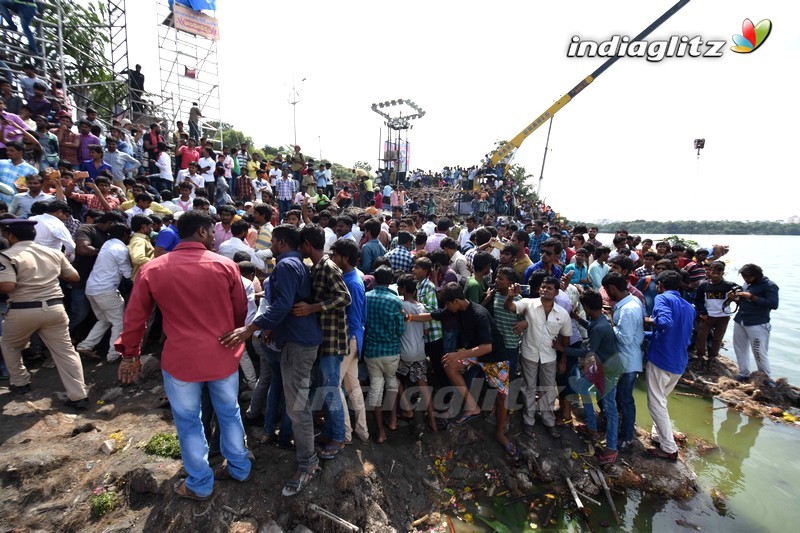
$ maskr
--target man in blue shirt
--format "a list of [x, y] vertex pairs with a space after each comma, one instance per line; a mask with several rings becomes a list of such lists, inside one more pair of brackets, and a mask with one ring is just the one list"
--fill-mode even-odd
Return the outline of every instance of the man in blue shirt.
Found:
[[653, 457], [675, 462], [678, 456], [667, 405], [667, 398], [674, 388], [682, 375], [688, 363], [688, 347], [690, 343], [695, 312], [693, 307], [680, 296], [682, 277], [678, 271], [665, 271], [658, 275], [657, 284], [659, 292], [655, 299], [653, 316], [645, 319], [645, 323], [652, 326], [653, 330], [645, 334], [651, 339], [646, 373], [647, 377], [648, 408], [654, 423], [652, 428], [651, 439], [656, 446], [648, 450]]
[[767, 386], [774, 386], [775, 382], [771, 378], [771, 373], [768, 356], [769, 337], [771, 329], [770, 322], [770, 311], [778, 308], [779, 303], [778, 286], [768, 278], [764, 276], [761, 268], [754, 264], [746, 264], [739, 271], [745, 283], [741, 292], [728, 294], [729, 298], [735, 299], [739, 306], [737, 313], [734, 319], [734, 348], [739, 368], [738, 380], [745, 382], [749, 380], [750, 373], [749, 366], [749, 353], [751, 349], [755, 358], [758, 370], [763, 371], [767, 376]]
[[[346, 391], [355, 415], [355, 428], [356, 436], [363, 442], [369, 442], [369, 436], [365, 411], [364, 398], [358, 377], [358, 364], [364, 341], [364, 330], [366, 322], [366, 310], [365, 287], [361, 276], [354, 266], [358, 260], [358, 246], [351, 239], [338, 239], [331, 247], [331, 260], [343, 271], [343, 278], [351, 296], [351, 304], [346, 308], [350, 351], [343, 359], [340, 371], [340, 379]], [[348, 412], [344, 415], [345, 437], [345, 443], [351, 443], [353, 430]], [[344, 393], [342, 389], [342, 405], [346, 405]]]
[[287, 412], [292, 421], [298, 469], [285, 485], [282, 494], [291, 497], [306, 487], [316, 473], [320, 470], [314, 444], [313, 418], [308, 397], [312, 366], [317, 357], [318, 348], [322, 341], [322, 335], [317, 315], [296, 316], [291, 313], [295, 302], [311, 300], [311, 276], [298, 250], [300, 243], [300, 231], [292, 225], [282, 224], [273, 230], [271, 250], [278, 261], [269, 279], [270, 301], [264, 312], [255, 319], [253, 323], [223, 336], [220, 341], [227, 346], [235, 346], [247, 339], [258, 329], [266, 330], [261, 334], [263, 339], [273, 338], [282, 352], [280, 369], [283, 381]]
[[561, 240], [552, 238], [545, 241], [541, 244], [541, 260], [529, 266], [525, 271], [523, 277], [523, 284], [527, 284], [532, 273], [538, 270], [545, 270], [548, 274], [560, 280], [563, 273], [562, 269], [557, 264], [559, 257], [563, 249]]
[[364, 245], [361, 250], [362, 257], [362, 261], [360, 270], [365, 274], [370, 274], [375, 260], [382, 256], [386, 255], [386, 249], [378, 239], [381, 229], [381, 222], [376, 218], [371, 218], [364, 223], [364, 228], [369, 240]]
[[644, 337], [643, 321], [644, 317], [644, 311], [640, 301], [628, 292], [628, 280], [621, 273], [610, 273], [604, 277], [602, 283], [609, 297], [616, 301], [613, 310], [613, 330], [616, 338], [622, 370], [617, 386], [616, 399], [622, 419], [619, 437], [619, 450], [625, 450], [630, 446], [634, 438], [634, 428], [636, 416], [636, 409], [633, 393], [636, 380], [643, 369], [642, 344]]
[[175, 224], [173, 215], [164, 215], [163, 219], [164, 223], [164, 227], [158, 234], [156, 239], [154, 253], [155, 257], [159, 257], [159, 256], [172, 251], [180, 241]]

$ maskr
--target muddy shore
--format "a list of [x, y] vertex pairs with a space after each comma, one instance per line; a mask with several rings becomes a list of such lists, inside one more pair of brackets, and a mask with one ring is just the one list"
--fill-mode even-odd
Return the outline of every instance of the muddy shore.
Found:
[[[182, 473], [180, 461], [146, 454], [142, 447], [154, 434], [174, 432], [168, 407], [162, 402], [163, 390], [156, 358], [151, 360], [146, 377], [136, 384], [121, 389], [115, 379], [115, 366], [86, 362], [87, 382], [92, 383], [90, 410], [73, 414], [62, 409], [58, 394], [49, 391], [61, 389], [55, 369], [34, 369], [33, 393], [25, 396], [0, 395], [3, 420], [0, 432], [0, 521], [8, 531], [235, 531], [239, 532], [346, 531], [347, 527], [324, 515], [325, 510], [365, 531], [450, 531], [452, 521], [478, 522], [493, 515], [485, 503], [500, 498], [528, 503], [528, 521], [546, 530], [564, 511], [582, 519], [565, 479], [569, 476], [585, 506], [588, 497], [608, 506], [599, 476], [601, 471], [612, 492], [634, 489], [666, 499], [685, 500], [695, 496], [695, 475], [682, 459], [687, 452], [704, 453], [714, 448], [691, 436], [679, 443], [681, 459], [676, 464], [652, 459], [644, 451], [650, 440], [642, 429], [632, 450], [620, 454], [616, 464], [599, 468], [594, 447], [566, 425], [559, 440], [551, 438], [539, 424], [535, 440], [522, 433], [521, 413], [511, 415], [508, 433], [523, 453], [520, 461], [511, 460], [493, 438], [494, 427], [485, 417], [416, 439], [404, 425], [390, 434], [387, 444], [354, 443], [335, 460], [323, 463], [323, 470], [306, 491], [293, 498], [283, 498], [279, 491], [294, 469], [294, 451], [258, 445], [259, 429], [247, 428], [256, 474], [246, 485], [231, 481], [217, 482], [213, 499], [199, 504], [172, 497], [171, 485]], [[677, 394], [714, 396], [745, 413], [797, 425], [798, 389], [780, 380], [776, 388], [765, 387], [763, 376], [754, 375], [751, 382], [744, 385], [732, 379], [736, 366], [723, 359], [706, 370], [704, 362], [692, 360]], [[114, 504], [101, 518], [92, 517], [92, 500], [107, 492]], [[113, 454], [101, 451], [104, 442], [114, 440]], [[211, 466], [222, 462], [217, 456]]]

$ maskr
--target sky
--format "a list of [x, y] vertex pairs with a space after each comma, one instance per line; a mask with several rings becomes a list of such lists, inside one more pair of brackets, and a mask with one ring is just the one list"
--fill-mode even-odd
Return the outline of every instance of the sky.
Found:
[[[404, 2], [216, 0], [220, 26], [219, 65], [222, 119], [253, 138], [257, 146], [293, 143], [292, 107], [288, 102], [293, 80], [307, 79], [297, 85], [297, 140], [307, 155], [329, 159], [348, 166], [361, 159], [377, 168], [384, 120], [370, 109], [372, 103], [402, 98], [415, 101], [426, 113], [409, 132], [411, 168], [438, 170], [445, 166], [478, 164], [498, 141], [512, 138], [606, 59], [566, 57], [571, 38], [606, 40], [616, 34], [634, 36], [674, 4], [674, 0], [628, 1], [426, 1], [408, 0]], [[693, 0], [653, 33], [650, 40], [679, 35], [726, 41], [722, 58], [667, 58], [657, 63], [638, 57], [623, 57], [555, 115], [540, 194], [551, 206], [573, 220], [699, 219], [777, 220], [800, 214], [797, 197], [800, 108], [794, 77], [800, 62], [800, 4], [784, 0]], [[129, 59], [143, 66], [147, 90], [154, 91], [159, 75], [155, 0], [127, 1]], [[751, 54], [736, 54], [729, 49], [745, 18], [772, 20], [772, 32], [763, 45]], [[514, 159], [538, 179], [541, 175], [547, 123], [525, 140]], [[707, 139], [699, 159], [692, 145], [695, 138]]]

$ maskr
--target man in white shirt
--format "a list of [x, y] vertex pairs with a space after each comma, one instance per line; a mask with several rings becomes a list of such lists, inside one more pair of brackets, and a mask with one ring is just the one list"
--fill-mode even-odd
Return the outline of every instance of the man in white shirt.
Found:
[[255, 198], [258, 199], [262, 198], [262, 191], [266, 191], [270, 194], [273, 194], [273, 190], [269, 182], [266, 178], [266, 171], [262, 169], [256, 170], [257, 178], [251, 182], [254, 190]]
[[[421, 229], [430, 237], [436, 233], [437, 229], [436, 214], [428, 215], [428, 220], [423, 224]], [[438, 250], [438, 245], [436, 247]]]
[[610, 259], [614, 258], [625, 250], [629, 250], [629, 254], [630, 259], [635, 263], [638, 263], [639, 257], [634, 250], [630, 250], [627, 245], [627, 238], [622, 235], [618, 235], [614, 237], [613, 242], [615, 249], [610, 253], [609, 258]]
[[75, 251], [75, 243], [69, 231], [64, 223], [71, 214], [73, 212], [66, 202], [55, 200], [48, 203], [45, 214], [30, 217], [31, 220], [36, 220], [36, 236], [34, 242], [43, 246], [60, 251], [63, 249], [67, 257], [71, 262], [74, 257]]
[[271, 168], [269, 172], [269, 183], [273, 189], [276, 187], [278, 179], [281, 179], [282, 175], [282, 171], [278, 168]]
[[26, 185], [29, 191], [22, 193], [15, 194], [8, 212], [19, 218], [29, 218], [31, 207], [35, 202], [42, 201], [49, 202], [56, 198], [52, 195], [41, 192], [42, 180], [38, 174], [34, 174], [26, 177]]
[[202, 175], [197, 173], [198, 169], [198, 165], [197, 162], [189, 162], [187, 169], [180, 170], [177, 175], [178, 185], [188, 182], [192, 185], [192, 197], [197, 188], [204, 188], [205, 181]]
[[144, 215], [148, 216], [153, 214], [153, 211], [149, 208], [153, 201], [153, 197], [148, 193], [144, 192], [136, 195], [134, 199], [136, 203], [131, 209], [124, 211], [130, 223], [134, 215]]
[[450, 258], [450, 266], [456, 274], [458, 282], [462, 287], [465, 285], [471, 274], [467, 266], [465, 256], [458, 250], [458, 246], [455, 240], [449, 237], [445, 237], [440, 244], [441, 248], [447, 253]]
[[[555, 425], [554, 405], [556, 397], [556, 380], [557, 366], [566, 368], [566, 357], [562, 354], [560, 361], [553, 345], [555, 340], [563, 348], [569, 347], [569, 338], [572, 333], [572, 325], [570, 316], [563, 308], [555, 304], [555, 298], [559, 291], [559, 279], [549, 276], [542, 281], [539, 298], [524, 298], [514, 301], [515, 297], [521, 294], [520, 284], [515, 284], [505, 304], [506, 310], [523, 316], [529, 325], [523, 334], [520, 355], [520, 364], [523, 374], [523, 395], [525, 407], [523, 417], [525, 433], [534, 439], [533, 429], [537, 404], [544, 424], [553, 438], [560, 438], [560, 432]], [[536, 402], [537, 392], [541, 398]]]
[[232, 223], [231, 228], [232, 237], [219, 245], [219, 254], [232, 259], [237, 251], [246, 251], [250, 256], [250, 261], [260, 270], [267, 272], [267, 266], [265, 260], [272, 259], [272, 252], [268, 249], [262, 250], [257, 252], [244, 242], [250, 228], [250, 224], [243, 220], [239, 220]]
[[209, 200], [212, 205], [214, 204], [216, 188], [214, 173], [216, 166], [216, 158], [213, 149], [207, 147], [203, 149], [203, 156], [198, 162], [198, 169], [203, 178], [204, 182], [203, 186], [208, 192]]
[[459, 234], [458, 243], [461, 249], [464, 250], [471, 237], [477, 229], [477, 220], [475, 216], [471, 215], [466, 218], [466, 227], [462, 229]]
[[115, 348], [114, 344], [122, 331], [125, 301], [117, 289], [123, 277], [130, 278], [133, 273], [127, 245], [131, 232], [127, 225], [120, 223], [114, 223], [108, 228], [109, 240], [103, 244], [87, 281], [85, 292], [97, 321], [88, 335], [76, 348], [79, 353], [95, 357], [94, 348], [99, 344], [109, 327], [111, 328], [110, 345], [107, 357], [108, 362], [116, 362], [121, 356]]
[[160, 193], [163, 190], [173, 190], [173, 179], [171, 159], [168, 152], [167, 145], [163, 142], [158, 144], [159, 155], [156, 161], [156, 166], [159, 171], [159, 177], [153, 180], [155, 189]]

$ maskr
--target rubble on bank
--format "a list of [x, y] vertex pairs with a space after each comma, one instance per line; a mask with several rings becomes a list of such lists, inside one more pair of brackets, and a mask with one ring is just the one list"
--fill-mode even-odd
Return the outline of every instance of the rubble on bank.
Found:
[[703, 359], [691, 359], [682, 379], [681, 383], [694, 389], [701, 395], [715, 398], [747, 415], [761, 418], [768, 417], [774, 421], [800, 427], [800, 388], [791, 385], [785, 378], [777, 379], [774, 386], [770, 386], [766, 375], [759, 371], [752, 373], [749, 382], [744, 383], [737, 381], [738, 367], [734, 361], [726, 357], [717, 357], [709, 367]]
[[[567, 425], [560, 440], [551, 438], [539, 424], [533, 441], [522, 432], [521, 413], [512, 415], [508, 435], [522, 450], [522, 460], [512, 461], [493, 438], [494, 428], [484, 417], [416, 439], [405, 426], [390, 434], [387, 444], [358, 443], [348, 446], [335, 460], [322, 463], [323, 470], [305, 491], [292, 499], [280, 496], [281, 487], [294, 470], [294, 452], [258, 444], [259, 429], [248, 428], [250, 446], [255, 458], [253, 479], [244, 485], [231, 481], [216, 482], [214, 498], [207, 502], [190, 502], [173, 496], [171, 486], [182, 474], [181, 461], [145, 454], [144, 447], [154, 434], [174, 432], [170, 411], [164, 406], [157, 372], [137, 384], [119, 389], [114, 366], [99, 364], [86, 370], [94, 406], [80, 414], [64, 413], [56, 394], [47, 391], [61, 388], [55, 370], [34, 369], [34, 391], [27, 397], [0, 395], [4, 423], [0, 429], [0, 522], [15, 530], [80, 531], [231, 531], [246, 532], [343, 531], [326, 512], [365, 531], [449, 531], [448, 521], [489, 522], [509, 502], [525, 510], [520, 518], [547, 528], [567, 517], [578, 519], [575, 502], [565, 482], [568, 477], [583, 496], [608, 506], [597, 472], [601, 472], [613, 492], [632, 488], [668, 499], [691, 499], [696, 489], [693, 471], [681, 461], [672, 463], [650, 458], [645, 452], [646, 436], [629, 451], [620, 454], [617, 464], [598, 468], [596, 450]], [[96, 502], [105, 494], [102, 516], [94, 516]], [[211, 464], [216, 467], [223, 459], [216, 457]]]

